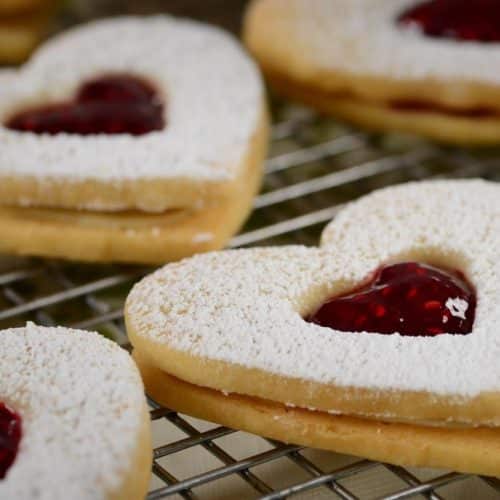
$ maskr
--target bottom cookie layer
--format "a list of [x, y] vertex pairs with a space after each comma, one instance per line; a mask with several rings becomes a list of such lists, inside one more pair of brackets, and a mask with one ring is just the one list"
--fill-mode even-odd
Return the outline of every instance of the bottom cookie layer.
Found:
[[152, 264], [169, 262], [198, 253], [222, 248], [241, 225], [248, 214], [258, 184], [254, 181], [254, 186], [251, 192], [245, 194], [231, 203], [194, 212], [173, 211], [160, 215], [143, 215], [136, 213], [104, 214], [61, 210], [0, 207], [0, 253], [57, 258], [95, 262], [122, 262]]
[[468, 428], [428, 427], [397, 423], [386, 423], [295, 408], [289, 408], [283, 405], [250, 397], [233, 394], [226, 396], [219, 392], [190, 384], [173, 377], [147, 363], [136, 351], [134, 356], [142, 375], [148, 394], [160, 403], [177, 411], [234, 428], [282, 441], [353, 455], [400, 465], [444, 468], [466, 473], [500, 476], [500, 429], [490, 428]]
[[297, 84], [278, 76], [273, 75], [269, 77], [272, 86], [281, 94], [310, 106], [322, 112], [344, 119], [362, 127], [375, 131], [415, 133], [441, 142], [464, 145], [491, 145], [500, 143], [500, 116], [476, 117], [471, 117], [449, 114], [444, 112], [427, 110], [404, 110], [395, 108], [379, 103], [360, 100], [346, 96], [331, 94], [320, 89], [310, 88], [304, 85]]

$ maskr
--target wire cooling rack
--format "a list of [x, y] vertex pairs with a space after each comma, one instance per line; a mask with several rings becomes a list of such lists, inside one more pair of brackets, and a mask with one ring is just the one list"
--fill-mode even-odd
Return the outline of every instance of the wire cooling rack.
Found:
[[[345, 500], [423, 498], [434, 500], [500, 499], [500, 480], [441, 471], [411, 469], [280, 443], [180, 415], [149, 400], [154, 438], [154, 464], [149, 498], [226, 499], [340, 498]], [[303, 108], [277, 103], [274, 108], [275, 123], [272, 133], [272, 144], [262, 193], [255, 201], [255, 210], [243, 231], [231, 241], [231, 247], [290, 244], [316, 245], [322, 228], [346, 203], [379, 187], [416, 179], [446, 177], [482, 177], [500, 181], [500, 150], [471, 151], [440, 147], [416, 138], [393, 134], [378, 136], [366, 134], [330, 119], [322, 118]], [[0, 328], [22, 325], [29, 320], [45, 325], [61, 325], [95, 330], [129, 348], [122, 317], [123, 302], [132, 284], [151, 269], [126, 266], [98, 266], [47, 260], [8, 258], [0, 258]], [[166, 8], [178, 14], [194, 16], [237, 29], [244, 0], [232, 0], [230, 9], [224, 0], [127, 0], [73, 0], [66, 8], [58, 26], [76, 23], [101, 15], [157, 12]]]
[[[393, 500], [417, 496], [432, 499], [500, 498], [500, 480], [463, 475], [451, 472], [408, 469], [275, 442], [180, 415], [150, 400], [155, 441], [153, 475], [149, 500], [170, 497], [194, 499], [249, 498], [281, 499], [296, 495], [300, 498], [384, 499]], [[394, 135], [372, 136], [327, 118], [322, 118], [303, 108], [276, 104], [270, 157], [267, 161], [263, 192], [255, 199], [255, 210], [243, 231], [231, 241], [231, 247], [294, 243], [316, 245], [322, 228], [345, 203], [379, 187], [410, 180], [426, 178], [478, 176], [500, 180], [500, 152], [493, 150], [475, 152], [441, 147], [416, 138]], [[122, 317], [123, 301], [133, 282], [151, 270], [137, 267], [87, 265], [48, 260], [6, 258], [0, 260], [0, 327], [21, 325], [30, 320], [46, 325], [58, 324], [87, 329], [95, 329], [128, 348]]]

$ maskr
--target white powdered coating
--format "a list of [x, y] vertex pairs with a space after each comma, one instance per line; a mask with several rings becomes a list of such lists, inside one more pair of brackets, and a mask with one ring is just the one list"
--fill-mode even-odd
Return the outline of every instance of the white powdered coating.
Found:
[[0, 74], [0, 123], [16, 111], [36, 103], [60, 102], [72, 98], [82, 82], [110, 73], [125, 73], [141, 76], [152, 82], [166, 98], [166, 126], [164, 130], [136, 137], [127, 134], [83, 136], [63, 134], [52, 136], [12, 131], [0, 126], [0, 175], [33, 176], [41, 180], [97, 180], [114, 182], [126, 179], [182, 178], [211, 181], [230, 180], [238, 175], [242, 157], [257, 126], [263, 98], [263, 87], [258, 70], [234, 38], [219, 29], [195, 22], [163, 16], [145, 18], [128, 17], [99, 21], [74, 29], [54, 38], [39, 49], [29, 62], [17, 72], [10, 70]]
[[467, 301], [458, 297], [453, 298], [449, 298], [445, 305], [450, 312], [451, 315], [462, 319], [466, 319], [466, 313], [469, 307], [469, 305]]
[[417, 0], [288, 0], [286, 8], [291, 13], [294, 31], [307, 51], [307, 57], [326, 70], [337, 70], [367, 76], [391, 77], [397, 79], [459, 79], [494, 84], [500, 84], [500, 74], [497, 69], [500, 64], [500, 43], [460, 42], [448, 39], [422, 36], [418, 30], [410, 27], [400, 27], [395, 21], [400, 14], [410, 7], [416, 5]]
[[191, 241], [194, 243], [203, 243], [207, 242], [212, 241], [214, 237], [213, 233], [209, 232], [205, 232], [201, 233], [195, 234]]
[[26, 327], [0, 331], [0, 400], [18, 412], [22, 418], [23, 434], [18, 454], [5, 479], [0, 481], [0, 498], [22, 500], [99, 500], [108, 498], [107, 494], [121, 485], [136, 450], [138, 435], [143, 424], [144, 398], [142, 382], [129, 354], [112, 342], [95, 333], [61, 328], [44, 328], [28, 323]]
[[[428, 391], [442, 395], [471, 397], [485, 391], [500, 391], [500, 309], [498, 301], [500, 294], [500, 185], [476, 180], [412, 183], [379, 191], [349, 205], [325, 230], [321, 249], [298, 247], [281, 247], [219, 252], [202, 255], [166, 266], [135, 286], [127, 302], [128, 318], [137, 333], [155, 342], [167, 344], [173, 349], [212, 359], [264, 370], [278, 375], [346, 387], [362, 387], [384, 390]], [[385, 262], [417, 260], [461, 269], [477, 288], [478, 303], [473, 332], [465, 336], [410, 337], [340, 332], [305, 322], [301, 317], [312, 312], [331, 296], [353, 289]]]

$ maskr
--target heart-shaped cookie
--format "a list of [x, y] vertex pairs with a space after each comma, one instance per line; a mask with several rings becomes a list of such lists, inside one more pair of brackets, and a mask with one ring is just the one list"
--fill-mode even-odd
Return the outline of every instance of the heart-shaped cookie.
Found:
[[[112, 211], [128, 209], [156, 212], [193, 206], [200, 201], [200, 192], [215, 197], [224, 197], [243, 172], [242, 162], [252, 137], [258, 129], [263, 112], [263, 90], [258, 71], [250, 59], [230, 36], [220, 30], [197, 23], [159, 16], [151, 18], [121, 18], [96, 22], [72, 30], [53, 39], [40, 48], [29, 62], [3, 84], [0, 94], [0, 144], [2, 151], [0, 170], [2, 203]], [[71, 100], [82, 86], [100, 77], [118, 74], [141, 78], [152, 87], [163, 104], [165, 125], [161, 130], [133, 138], [127, 134], [82, 136], [75, 134], [41, 135], [9, 129], [9, 123], [14, 116], [40, 106], [49, 106]]]
[[[95, 22], [60, 35], [43, 45], [25, 66], [18, 70], [0, 71], [0, 227], [3, 235], [0, 251], [34, 255], [103, 261], [164, 262], [204, 250], [221, 248], [240, 226], [250, 210], [253, 198], [259, 187], [268, 138], [268, 123], [263, 86], [258, 69], [236, 40], [219, 29], [166, 16], [145, 18], [120, 18]], [[61, 231], [68, 235], [69, 244], [60, 244]]]
[[323, 111], [375, 130], [414, 132], [447, 142], [473, 144], [499, 143], [500, 139], [500, 80], [495, 69], [500, 59], [499, 3], [494, 0], [482, 0], [474, 3], [460, 0], [253, 0], [245, 21], [245, 40], [262, 67], [271, 84], [283, 94], [306, 103]]
[[92, 499], [119, 500], [144, 498], [150, 478], [151, 454], [150, 422], [141, 380], [136, 367], [128, 354], [114, 343], [95, 333], [61, 328], [45, 328], [29, 323], [26, 327], [0, 331], [0, 498], [26, 500]]
[[[499, 246], [500, 186], [482, 181], [441, 181], [403, 185], [376, 192], [346, 207], [324, 231], [320, 249], [297, 247], [263, 248], [212, 253], [167, 266], [137, 284], [127, 300], [126, 315], [129, 336], [143, 363], [194, 385], [307, 409], [378, 420], [419, 425], [500, 426], [500, 346], [496, 334], [500, 320], [498, 290], [500, 281]], [[461, 275], [470, 296], [462, 295], [458, 288], [450, 288], [449, 297], [435, 296], [425, 287], [406, 288], [406, 292], [427, 294], [415, 307], [441, 308], [441, 332], [423, 332], [418, 321], [410, 335], [367, 333], [353, 324], [351, 333], [311, 323], [311, 316], [332, 299], [351, 294], [372, 279], [375, 270], [408, 260], [438, 273], [439, 291]], [[452, 331], [451, 320], [466, 318], [473, 323], [471, 331]]]

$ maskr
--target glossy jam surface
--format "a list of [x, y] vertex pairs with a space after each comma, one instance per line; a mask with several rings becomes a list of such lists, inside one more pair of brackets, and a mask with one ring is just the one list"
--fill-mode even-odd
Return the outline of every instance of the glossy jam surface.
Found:
[[0, 403], [0, 479], [4, 478], [8, 470], [15, 460], [22, 434], [22, 428], [21, 417], [2, 403]]
[[152, 131], [163, 129], [165, 125], [164, 120], [163, 106], [154, 88], [144, 81], [135, 77], [126, 75], [111, 75], [87, 82], [79, 90], [73, 101], [36, 108], [22, 111], [9, 119], [6, 124], [7, 128], [19, 131], [27, 131], [40, 134], [44, 133], [53, 135], [63, 133], [82, 135], [99, 134], [121, 134], [142, 135]]
[[500, 42], [500, 2], [496, 0], [431, 0], [418, 3], [403, 13], [398, 18], [398, 23], [404, 25], [412, 25], [417, 27], [426, 35], [431, 37], [448, 38], [462, 41], [493, 42]]
[[475, 315], [476, 303], [475, 292], [460, 273], [446, 271], [415, 262], [406, 262], [383, 267], [376, 272], [371, 281], [360, 288], [342, 296], [334, 298], [323, 305], [307, 321], [337, 330], [352, 332], [366, 332], [386, 334], [398, 333], [408, 336], [434, 336], [446, 333], [459, 334], [471, 333]]

